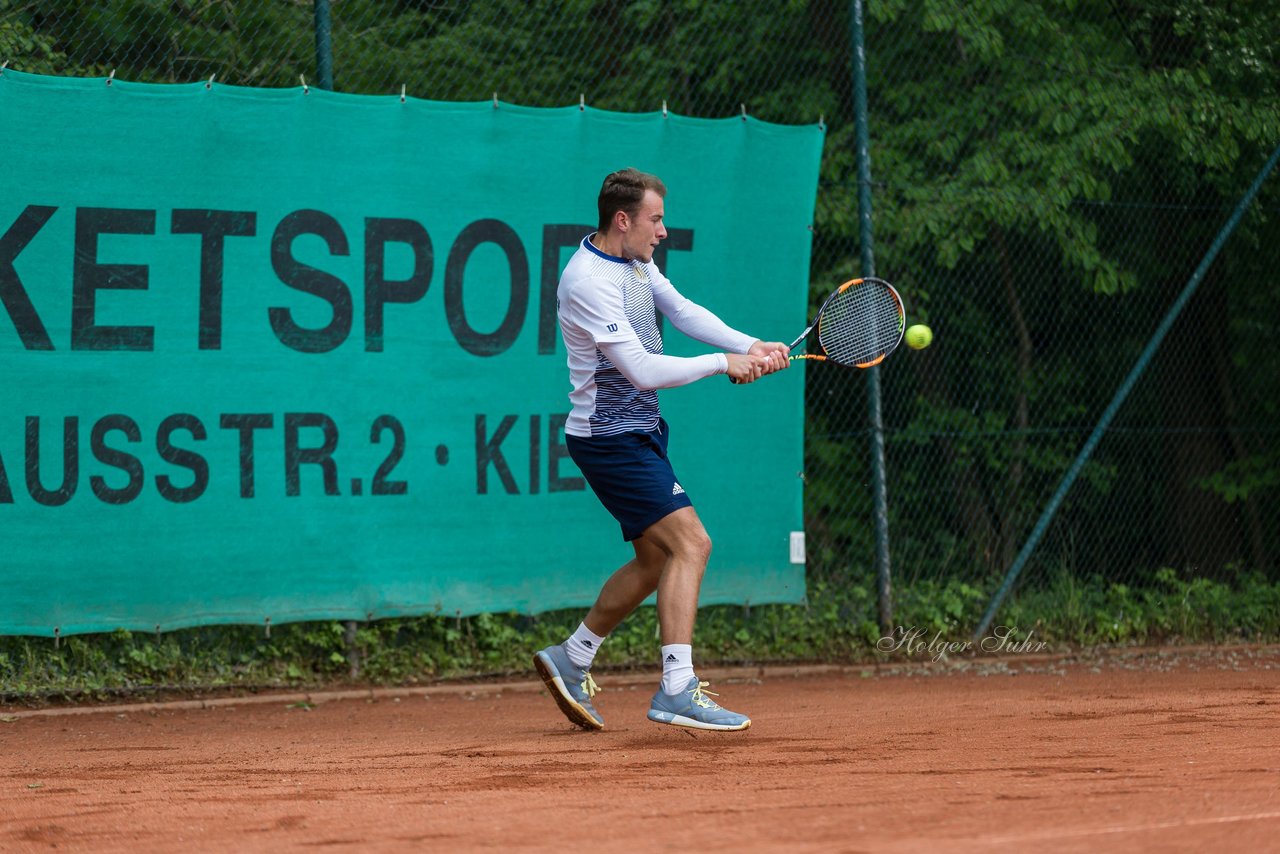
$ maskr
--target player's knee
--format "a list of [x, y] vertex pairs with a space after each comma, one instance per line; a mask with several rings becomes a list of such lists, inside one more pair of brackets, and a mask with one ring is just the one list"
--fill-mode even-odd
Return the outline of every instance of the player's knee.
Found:
[[700, 525], [697, 530], [690, 533], [685, 542], [686, 556], [700, 565], [705, 567], [709, 560], [712, 550], [712, 540], [707, 532]]
[[646, 531], [646, 537], [669, 558], [682, 560], [684, 562], [704, 564], [709, 560], [712, 548], [712, 543], [709, 535], [701, 523], [693, 513], [691, 507], [685, 510], [669, 516]]

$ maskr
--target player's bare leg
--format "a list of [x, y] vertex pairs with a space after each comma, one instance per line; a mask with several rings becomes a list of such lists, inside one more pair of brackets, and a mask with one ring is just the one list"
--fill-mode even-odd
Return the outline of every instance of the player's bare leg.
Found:
[[641, 539], [646, 540], [658, 548], [666, 557], [666, 563], [658, 584], [658, 613], [663, 644], [691, 644], [701, 584], [711, 552], [712, 542], [693, 507], [684, 507], [668, 515], [648, 528]]
[[711, 552], [711, 540], [693, 508], [686, 507], [669, 515], [646, 530], [644, 537], [660, 548], [668, 559], [658, 585], [658, 609], [663, 647], [663, 684], [652, 699], [648, 717], [656, 722], [707, 730], [744, 730], [752, 724], [748, 717], [720, 707], [706, 690], [710, 683], [700, 681], [693, 671], [691, 646], [701, 584]]
[[585, 729], [602, 729], [605, 723], [591, 701], [598, 689], [590, 673], [591, 662], [603, 639], [657, 587], [669, 559], [664, 551], [642, 537], [632, 542], [637, 556], [617, 570], [605, 583], [595, 603], [574, 635], [561, 644], [546, 648], [535, 655], [535, 667], [560, 709], [571, 722]]
[[650, 595], [657, 589], [668, 560], [667, 553], [643, 536], [633, 541], [635, 557], [616, 571], [603, 586], [595, 603], [584, 619], [584, 624], [599, 636], [606, 636], [624, 619]]

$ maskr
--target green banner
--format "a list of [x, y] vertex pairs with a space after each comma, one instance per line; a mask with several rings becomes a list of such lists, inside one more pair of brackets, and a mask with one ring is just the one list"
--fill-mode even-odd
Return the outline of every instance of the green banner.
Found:
[[[789, 339], [805, 322], [810, 235], [822, 138], [819, 126], [782, 127], [743, 117], [708, 121], [664, 113], [636, 114], [346, 95], [313, 89], [261, 90], [212, 84], [166, 85], [42, 77], [6, 70], [0, 76], [4, 168], [0, 172], [0, 531], [0, 634], [52, 635], [116, 629], [165, 630], [194, 625], [514, 610], [528, 612], [590, 604], [601, 582], [632, 553], [567, 456], [562, 427], [569, 408], [567, 366], [554, 315], [558, 271], [596, 220], [595, 196], [605, 173], [629, 165], [661, 175], [667, 184], [667, 239], [656, 259], [681, 291], [750, 335]], [[716, 378], [661, 394], [676, 470], [716, 543], [701, 602], [797, 602], [804, 594], [800, 557], [803, 372], [797, 369], [742, 388]], [[688, 356], [708, 349], [668, 329], [667, 352]]]

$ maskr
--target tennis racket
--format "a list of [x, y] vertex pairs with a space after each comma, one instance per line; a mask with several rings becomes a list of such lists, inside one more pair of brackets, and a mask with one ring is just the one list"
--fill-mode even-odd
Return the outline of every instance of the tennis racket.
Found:
[[[810, 323], [788, 348], [793, 351], [804, 342], [807, 352], [789, 355], [791, 360], [805, 359], [831, 362], [849, 367], [868, 368], [879, 364], [902, 342], [905, 326], [905, 313], [900, 295], [889, 282], [875, 277], [865, 277], [847, 281], [835, 289], [826, 299]], [[816, 327], [816, 346], [809, 337]]]

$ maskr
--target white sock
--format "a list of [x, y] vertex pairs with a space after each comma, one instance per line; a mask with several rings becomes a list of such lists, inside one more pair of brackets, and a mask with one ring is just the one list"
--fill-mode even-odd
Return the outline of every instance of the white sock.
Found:
[[685, 689], [694, 675], [694, 670], [692, 662], [692, 649], [690, 644], [670, 644], [661, 646], [661, 656], [663, 664], [662, 690], [669, 695], [675, 695]]
[[605, 638], [597, 635], [587, 628], [584, 623], [580, 623], [578, 628], [565, 644], [568, 657], [576, 666], [586, 669], [590, 668], [594, 658]]

